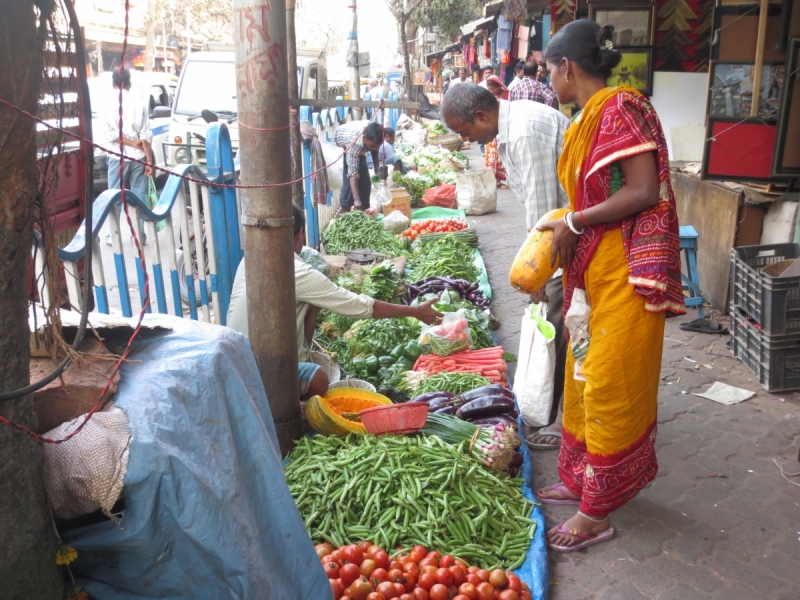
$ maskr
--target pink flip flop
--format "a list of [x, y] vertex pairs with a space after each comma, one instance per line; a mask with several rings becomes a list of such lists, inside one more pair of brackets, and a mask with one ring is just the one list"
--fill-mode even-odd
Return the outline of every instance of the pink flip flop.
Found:
[[566, 496], [571, 493], [563, 483], [556, 483], [549, 487], [566, 497], [562, 499], [541, 498], [541, 490], [539, 490], [539, 498], [542, 503], [557, 505], [580, 505], [580, 500], [568, 498]]
[[562, 521], [557, 527], [556, 531], [561, 534], [572, 535], [582, 540], [580, 543], [570, 546], [562, 546], [554, 544], [548, 542], [548, 546], [554, 550], [560, 552], [571, 552], [579, 550], [595, 544], [609, 540], [614, 536], [615, 532], [614, 528], [610, 527], [606, 530], [596, 535], [586, 535], [567, 530], [563, 528], [564, 524]]

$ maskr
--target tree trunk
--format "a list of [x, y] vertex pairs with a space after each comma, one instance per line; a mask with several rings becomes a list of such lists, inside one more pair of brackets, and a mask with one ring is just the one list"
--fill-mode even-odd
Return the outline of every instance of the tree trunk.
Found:
[[155, 46], [155, 30], [157, 14], [157, 0], [148, 0], [148, 9], [146, 31], [146, 43], [144, 59], [144, 71], [149, 72], [153, 71], [154, 57], [156, 53]]
[[401, 48], [404, 60], [405, 84], [404, 88], [405, 96], [408, 101], [411, 97], [412, 85], [410, 62], [410, 54], [408, 46], [407, 26], [408, 20], [408, 14], [404, 13], [401, 18], [398, 18], [398, 24], [400, 36]]
[[[7, 392], [29, 384], [29, 333], [27, 313], [27, 279], [33, 228], [32, 213], [38, 183], [35, 125], [32, 121], [0, 106], [0, 163], [3, 174], [0, 180], [0, 304], [0, 391]], [[0, 548], [0, 577], [3, 598], [57, 599], [63, 596], [63, 582], [54, 558], [58, 545], [47, 504], [42, 476], [42, 451], [31, 437], [0, 424], [0, 530], [2, 537]], [[0, 93], [0, 97], [32, 113], [36, 113], [42, 74], [42, 45], [37, 35], [33, 1], [17, 1], [0, 3]], [[32, 428], [36, 422], [31, 395], [20, 399], [0, 402], [0, 416]]]

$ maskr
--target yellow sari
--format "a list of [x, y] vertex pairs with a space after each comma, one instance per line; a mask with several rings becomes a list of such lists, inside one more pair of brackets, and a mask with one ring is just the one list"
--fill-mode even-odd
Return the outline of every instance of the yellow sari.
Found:
[[[655, 477], [657, 468], [654, 446], [662, 344], [666, 313], [647, 311], [645, 298], [638, 294], [629, 281], [629, 268], [622, 228], [617, 224], [609, 224], [601, 231], [582, 277], [591, 310], [589, 322], [591, 341], [582, 366], [584, 381], [574, 379], [575, 360], [570, 346], [567, 359], [564, 398], [563, 437], [558, 463], [560, 477], [568, 489], [581, 498], [580, 511], [589, 516], [602, 517], [619, 508], [636, 495], [640, 489]], [[630, 88], [605, 88], [593, 96], [566, 132], [564, 148], [558, 167], [559, 178], [570, 199], [572, 209], [576, 210], [576, 197], [586, 171], [596, 171], [595, 166], [586, 162], [609, 103], [621, 92], [640, 95]], [[655, 146], [629, 147], [629, 155], [654, 150]], [[616, 191], [609, 181], [610, 196]]]

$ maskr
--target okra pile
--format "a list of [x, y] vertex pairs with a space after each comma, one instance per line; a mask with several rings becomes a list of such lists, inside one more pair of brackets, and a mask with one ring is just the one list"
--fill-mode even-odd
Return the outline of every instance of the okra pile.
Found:
[[467, 448], [448, 444], [436, 437], [415, 436], [361, 436], [352, 434], [345, 438], [318, 435], [303, 438], [292, 453], [285, 472], [286, 480], [311, 537], [317, 543], [328, 541], [338, 547], [370, 538], [385, 548], [422, 546], [433, 547], [480, 567], [516, 569], [523, 563], [537, 524], [530, 518], [535, 504], [524, 497], [520, 480], [491, 472], [466, 453]]

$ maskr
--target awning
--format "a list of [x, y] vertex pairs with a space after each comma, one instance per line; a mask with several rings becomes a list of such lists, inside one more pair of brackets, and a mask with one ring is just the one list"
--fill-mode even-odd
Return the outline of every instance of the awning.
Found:
[[496, 0], [485, 5], [484, 10], [484, 17], [497, 17], [502, 11], [504, 0]]
[[[541, 15], [542, 13], [550, 11], [550, 0], [528, 0], [527, 5], [527, 14], [528, 18], [535, 18]], [[486, 5], [484, 9], [484, 17], [498, 17], [502, 12], [503, 4], [504, 4], [503, 0], [497, 0]]]
[[461, 47], [460, 41], [456, 43], [452, 44], [437, 52], [432, 53], [425, 55], [425, 62], [429, 64], [431, 60], [444, 57], [448, 53], [458, 51], [460, 51]]
[[462, 37], [469, 36], [473, 34], [477, 30], [486, 28], [492, 24], [496, 21], [496, 17], [492, 16], [493, 17], [488, 17], [471, 22], [461, 27]]

